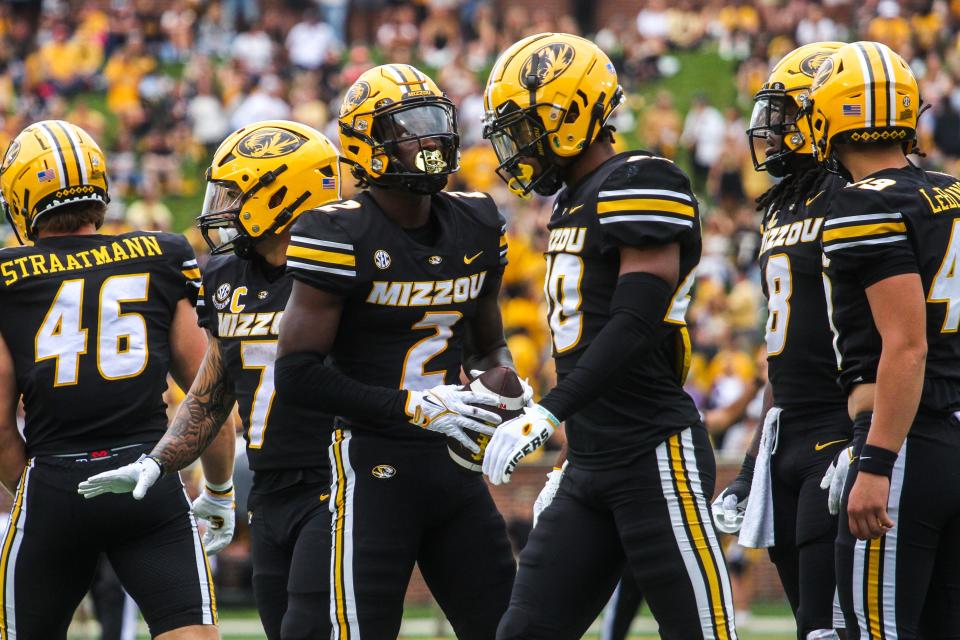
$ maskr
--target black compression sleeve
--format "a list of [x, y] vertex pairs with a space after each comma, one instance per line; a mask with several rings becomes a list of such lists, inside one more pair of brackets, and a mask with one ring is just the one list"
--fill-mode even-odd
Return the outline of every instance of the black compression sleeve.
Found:
[[602, 394], [605, 387], [622, 369], [660, 341], [669, 328], [664, 322], [674, 290], [668, 283], [659, 277], [645, 272], [633, 272], [620, 276], [611, 301], [611, 317], [584, 352], [571, 372], [541, 400], [540, 404], [562, 422]]
[[310, 352], [297, 352], [280, 357], [275, 363], [275, 384], [278, 395], [286, 402], [320, 409], [326, 412], [355, 419], [386, 419], [409, 420], [405, 410], [407, 395], [406, 391], [364, 384], [353, 379], [325, 363], [325, 356]]

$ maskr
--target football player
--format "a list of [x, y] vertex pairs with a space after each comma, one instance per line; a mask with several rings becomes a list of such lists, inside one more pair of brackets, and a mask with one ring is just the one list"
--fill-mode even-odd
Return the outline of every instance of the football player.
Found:
[[488, 445], [482, 468], [494, 485], [509, 481], [516, 464], [549, 438], [561, 420], [566, 422], [569, 458], [554, 499], [544, 510], [523, 551], [509, 609], [499, 627], [498, 639], [580, 638], [609, 596], [626, 561], [665, 638], [736, 638], [729, 579], [709, 510], [715, 482], [715, 463], [709, 439], [693, 401], [683, 389], [690, 353], [685, 314], [701, 250], [699, 211], [687, 176], [670, 161], [643, 151], [614, 152], [608, 118], [624, 98], [612, 63], [594, 43], [572, 35], [545, 33], [525, 38], [512, 46], [497, 60], [485, 89], [486, 122], [484, 136], [491, 141], [501, 163], [498, 172], [514, 193], [557, 195], [550, 222], [545, 287], [559, 384], [521, 417], [502, 423]]
[[453, 461], [444, 436], [455, 438], [474, 453], [480, 448], [463, 429], [489, 436], [500, 417], [476, 404], [497, 405], [496, 397], [459, 390], [460, 371], [512, 364], [505, 342], [497, 299], [506, 253], [504, 221], [490, 197], [479, 193], [441, 193], [450, 174], [459, 169], [455, 108], [431, 79], [409, 64], [388, 64], [366, 71], [347, 92], [339, 114], [341, 151], [364, 190], [354, 199], [327, 205], [301, 215], [294, 228], [286, 265], [296, 279], [281, 327], [276, 377], [280, 401], [328, 408], [338, 417], [330, 452], [332, 469], [333, 555], [331, 562], [333, 638], [395, 639], [399, 633], [405, 592], [415, 562], [460, 639], [490, 640], [507, 605], [515, 566], [504, 523], [480, 474], [468, 471]]
[[[769, 550], [796, 619], [799, 640], [835, 638], [833, 618], [836, 518], [829, 513], [819, 482], [835, 456], [850, 441], [852, 426], [846, 410], [846, 399], [836, 382], [836, 360], [823, 287], [820, 240], [827, 205], [847, 181], [821, 168], [813, 157], [812, 136], [807, 119], [797, 116], [819, 66], [844, 43], [823, 42], [805, 45], [789, 53], [776, 65], [756, 97], [748, 135], [755, 169], [783, 179], [757, 200], [763, 213], [762, 240], [759, 256], [763, 289], [769, 302], [766, 335], [769, 381], [765, 391], [765, 410], [776, 406], [770, 437], [777, 446], [762, 468], [770, 472], [775, 543]], [[750, 490], [762, 430], [759, 426], [736, 480], [720, 495], [723, 511], [715, 515], [725, 523], [718, 523], [727, 534], [737, 531]]]
[[[162, 475], [173, 473], [191, 463], [215, 435], [236, 401], [240, 406], [248, 459], [254, 478], [248, 507], [251, 530], [254, 593], [267, 638], [288, 640], [330, 637], [328, 573], [316, 569], [328, 566], [330, 541], [329, 470], [326, 453], [333, 419], [317, 410], [276, 401], [273, 374], [279, 326], [293, 281], [284, 269], [292, 224], [303, 211], [339, 198], [339, 164], [336, 150], [325, 136], [304, 125], [287, 121], [262, 121], [237, 130], [220, 145], [207, 172], [207, 193], [198, 225], [213, 254], [205, 266], [199, 300], [200, 324], [211, 334], [200, 373], [165, 435], [145, 460], [92, 477], [80, 487], [89, 494], [111, 491], [132, 491], [139, 500]], [[206, 491], [214, 500], [221, 500], [219, 488], [207, 485]]]
[[[182, 388], [190, 388], [206, 344], [193, 307], [201, 280], [192, 249], [181, 235], [136, 231], [119, 235], [97, 235], [109, 201], [104, 154], [85, 131], [67, 122], [50, 120], [31, 124], [12, 141], [0, 166], [1, 204], [19, 239], [32, 245], [0, 250], [0, 431], [3, 441], [3, 480], [8, 486], [19, 474], [13, 511], [0, 548], [0, 638], [62, 639], [104, 553], [146, 620], [152, 636], [166, 640], [217, 638], [217, 614], [210, 571], [191, 507], [178, 476], [164, 477], [147, 499], [134, 504], [116, 495], [91, 503], [77, 495], [77, 484], [93, 471], [119, 468], [147, 454], [165, 432], [167, 421], [164, 399], [168, 371]], [[228, 433], [205, 469], [208, 480], [230, 487], [234, 437]], [[201, 499], [195, 508], [226, 528], [232, 527], [232, 511], [220, 512]], [[18, 442], [14, 413], [21, 394], [25, 408], [24, 442]]]
[[828, 302], [839, 358], [839, 378], [853, 423], [853, 462], [841, 504], [837, 543], [837, 582], [849, 638], [953, 638], [960, 627], [960, 552], [956, 544], [960, 530], [960, 425], [954, 414], [960, 407], [960, 289], [957, 285], [957, 264], [960, 257], [960, 181], [949, 175], [921, 170], [906, 157], [914, 145], [918, 116], [922, 109], [917, 82], [908, 64], [887, 46], [872, 41], [844, 45], [820, 66], [810, 90], [809, 114], [817, 159], [852, 182], [832, 196], [822, 234]]

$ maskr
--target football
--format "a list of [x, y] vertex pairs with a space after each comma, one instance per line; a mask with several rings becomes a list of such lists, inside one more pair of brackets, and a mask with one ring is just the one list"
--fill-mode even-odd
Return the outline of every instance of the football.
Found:
[[[498, 397], [500, 404], [496, 407], [485, 405], [476, 405], [500, 415], [504, 422], [520, 415], [524, 406], [523, 397], [523, 388], [517, 375], [510, 367], [493, 367], [472, 379], [462, 388], [481, 393], [488, 393]], [[480, 452], [475, 454], [470, 451], [454, 438], [447, 438], [449, 454], [456, 463], [467, 470], [479, 473], [482, 469], [482, 462], [489, 436], [476, 432], [466, 430], [467, 435], [480, 447]]]

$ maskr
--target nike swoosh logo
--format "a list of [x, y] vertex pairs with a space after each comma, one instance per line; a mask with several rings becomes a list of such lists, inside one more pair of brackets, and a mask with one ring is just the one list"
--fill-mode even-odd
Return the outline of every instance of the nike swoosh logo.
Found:
[[330, 496], [330, 494], [328, 493], [324, 493], [319, 496], [319, 498], [320, 502], [324, 502], [328, 500]]
[[810, 206], [810, 204], [814, 201], [821, 195], [826, 191], [824, 190], [823, 190], [811, 198], [806, 199], [806, 206]]
[[567, 215], [573, 214], [574, 212], [578, 210], [584, 206], [585, 205], [581, 204], [571, 208], [567, 211]]
[[466, 254], [463, 259], [464, 263], [469, 265], [470, 264], [478, 258], [483, 252], [484, 251], [481, 251], [471, 257], [467, 257]]
[[844, 443], [848, 441], [847, 439], [840, 439], [838, 440], [830, 441], [822, 444], [818, 442], [815, 445], [815, 451], [820, 451], [829, 446], [840, 443]]

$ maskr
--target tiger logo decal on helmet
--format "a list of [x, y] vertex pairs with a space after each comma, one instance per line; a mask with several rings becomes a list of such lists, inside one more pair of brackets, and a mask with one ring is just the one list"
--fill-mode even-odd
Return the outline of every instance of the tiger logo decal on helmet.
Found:
[[225, 139], [216, 152], [206, 174], [207, 188], [202, 211], [196, 222], [213, 254], [232, 252], [247, 258], [256, 243], [284, 232], [303, 211], [337, 200], [340, 196], [340, 179], [338, 154], [332, 143], [322, 134], [308, 126], [294, 122], [277, 120], [255, 123], [237, 130]]
[[555, 194], [562, 184], [560, 165], [582, 153], [600, 134], [612, 113], [623, 100], [623, 92], [618, 83], [617, 73], [606, 54], [591, 41], [572, 35], [560, 33], [541, 33], [523, 39], [508, 48], [495, 63], [484, 92], [484, 137], [491, 142], [500, 162], [497, 172], [515, 194], [526, 197], [533, 191], [545, 195]]
[[[812, 163], [813, 139], [807, 119], [799, 115], [811, 90], [815, 75], [830, 60], [830, 56], [844, 45], [840, 42], [819, 42], [802, 46], [790, 52], [775, 65], [767, 80], [754, 97], [754, 107], [747, 132], [754, 168], [758, 171], [767, 171], [777, 177], [783, 177], [794, 170], [794, 164], [803, 157]], [[778, 138], [780, 144], [774, 148], [769, 144]]]
[[444, 189], [449, 175], [459, 170], [459, 139], [455, 107], [433, 80], [411, 65], [401, 64], [387, 64], [368, 70], [348, 89], [342, 102], [338, 118], [343, 159], [362, 186], [372, 185], [387, 188], [398, 188], [421, 194], [432, 194]]
[[273, 158], [282, 156], [295, 152], [306, 140], [288, 130], [270, 127], [255, 130], [246, 136], [237, 144], [236, 152], [245, 157], [254, 159], [263, 158]]

